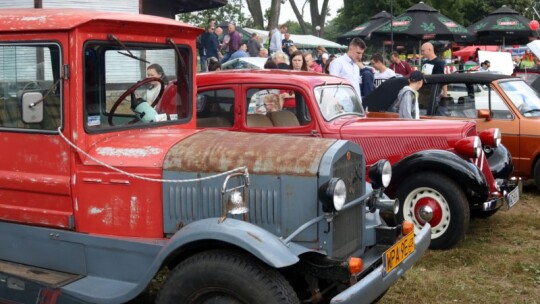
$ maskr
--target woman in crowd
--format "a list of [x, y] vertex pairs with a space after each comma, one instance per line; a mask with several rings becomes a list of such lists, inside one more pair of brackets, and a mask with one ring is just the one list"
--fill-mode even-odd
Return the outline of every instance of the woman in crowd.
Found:
[[291, 54], [290, 68], [293, 70], [302, 71], [308, 71], [307, 65], [306, 62], [304, 55], [301, 51], [296, 51]]

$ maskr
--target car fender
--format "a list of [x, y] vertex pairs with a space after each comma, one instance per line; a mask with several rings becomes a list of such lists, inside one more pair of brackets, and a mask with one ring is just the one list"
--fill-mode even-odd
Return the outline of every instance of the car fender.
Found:
[[163, 261], [177, 250], [192, 243], [200, 241], [218, 241], [230, 244], [243, 249], [270, 266], [276, 268], [280, 268], [292, 265], [299, 261], [298, 255], [307, 251], [308, 249], [291, 243], [286, 245], [280, 238], [259, 227], [248, 222], [230, 218], [225, 219], [223, 222], [219, 223], [217, 218], [208, 218], [188, 224], [177, 232], [159, 254], [158, 260]]
[[404, 179], [413, 174], [429, 171], [437, 172], [448, 176], [464, 189], [466, 194], [474, 194], [484, 199], [489, 195], [489, 187], [485, 177], [478, 167], [474, 164], [460, 157], [452, 152], [444, 150], [425, 150], [410, 155], [393, 164], [392, 171], [392, 180], [387, 190], [390, 197], [393, 197], [398, 186]]
[[494, 178], [504, 179], [508, 179], [512, 174], [514, 170], [511, 154], [504, 145], [500, 144], [499, 146], [493, 149], [486, 153], [486, 157], [491, 171], [492, 171]]

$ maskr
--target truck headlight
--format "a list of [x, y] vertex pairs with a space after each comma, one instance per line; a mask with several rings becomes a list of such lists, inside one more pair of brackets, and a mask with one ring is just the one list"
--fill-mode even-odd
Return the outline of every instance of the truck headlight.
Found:
[[344, 181], [338, 178], [331, 178], [329, 181], [321, 186], [319, 192], [320, 198], [323, 204], [323, 212], [331, 212], [340, 211], [343, 207], [346, 201], [346, 197], [347, 195], [346, 190], [346, 186]]
[[482, 146], [481, 142], [480, 137], [476, 136], [470, 136], [465, 138], [464, 138], [456, 142], [455, 149], [457, 153], [473, 158], [478, 158], [481, 154], [482, 150]]
[[387, 188], [390, 183], [392, 175], [392, 168], [390, 162], [386, 160], [380, 160], [370, 167], [368, 174], [374, 189], [377, 189], [382, 187]]
[[486, 145], [492, 147], [497, 147], [500, 145], [501, 141], [501, 133], [499, 128], [491, 128], [483, 131], [478, 134], [481, 140], [482, 144], [482, 145]]

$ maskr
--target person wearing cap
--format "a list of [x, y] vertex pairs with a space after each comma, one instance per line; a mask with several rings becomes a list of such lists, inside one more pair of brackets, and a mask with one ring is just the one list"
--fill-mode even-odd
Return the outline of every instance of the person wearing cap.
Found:
[[402, 88], [398, 94], [397, 101], [395, 102], [394, 109], [399, 113], [399, 117], [402, 118], [419, 119], [418, 91], [422, 86], [425, 80], [423, 74], [419, 71], [413, 71], [409, 77], [409, 85]]

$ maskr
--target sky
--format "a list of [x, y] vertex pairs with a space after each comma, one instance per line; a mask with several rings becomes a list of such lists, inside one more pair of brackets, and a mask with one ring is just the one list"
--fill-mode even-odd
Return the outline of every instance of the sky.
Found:
[[[289, 20], [297, 21], [296, 17], [289, 2], [292, 0], [287, 0], [286, 3], [281, 6], [279, 24], [284, 23]], [[336, 17], [337, 11], [338, 9], [343, 7], [343, 0], [331, 0], [328, 5], [330, 9], [331, 16], [326, 19], [327, 22]], [[307, 4], [304, 10], [304, 20], [307, 22], [311, 22], [309, 10], [309, 4]], [[270, 7], [271, 0], [261, 0], [261, 6], [263, 11]], [[301, 7], [306, 0], [296, 0], [296, 3], [299, 10], [301, 10]], [[322, 0], [319, 0], [319, 6], [322, 7]], [[246, 9], [247, 11], [247, 4]]]

